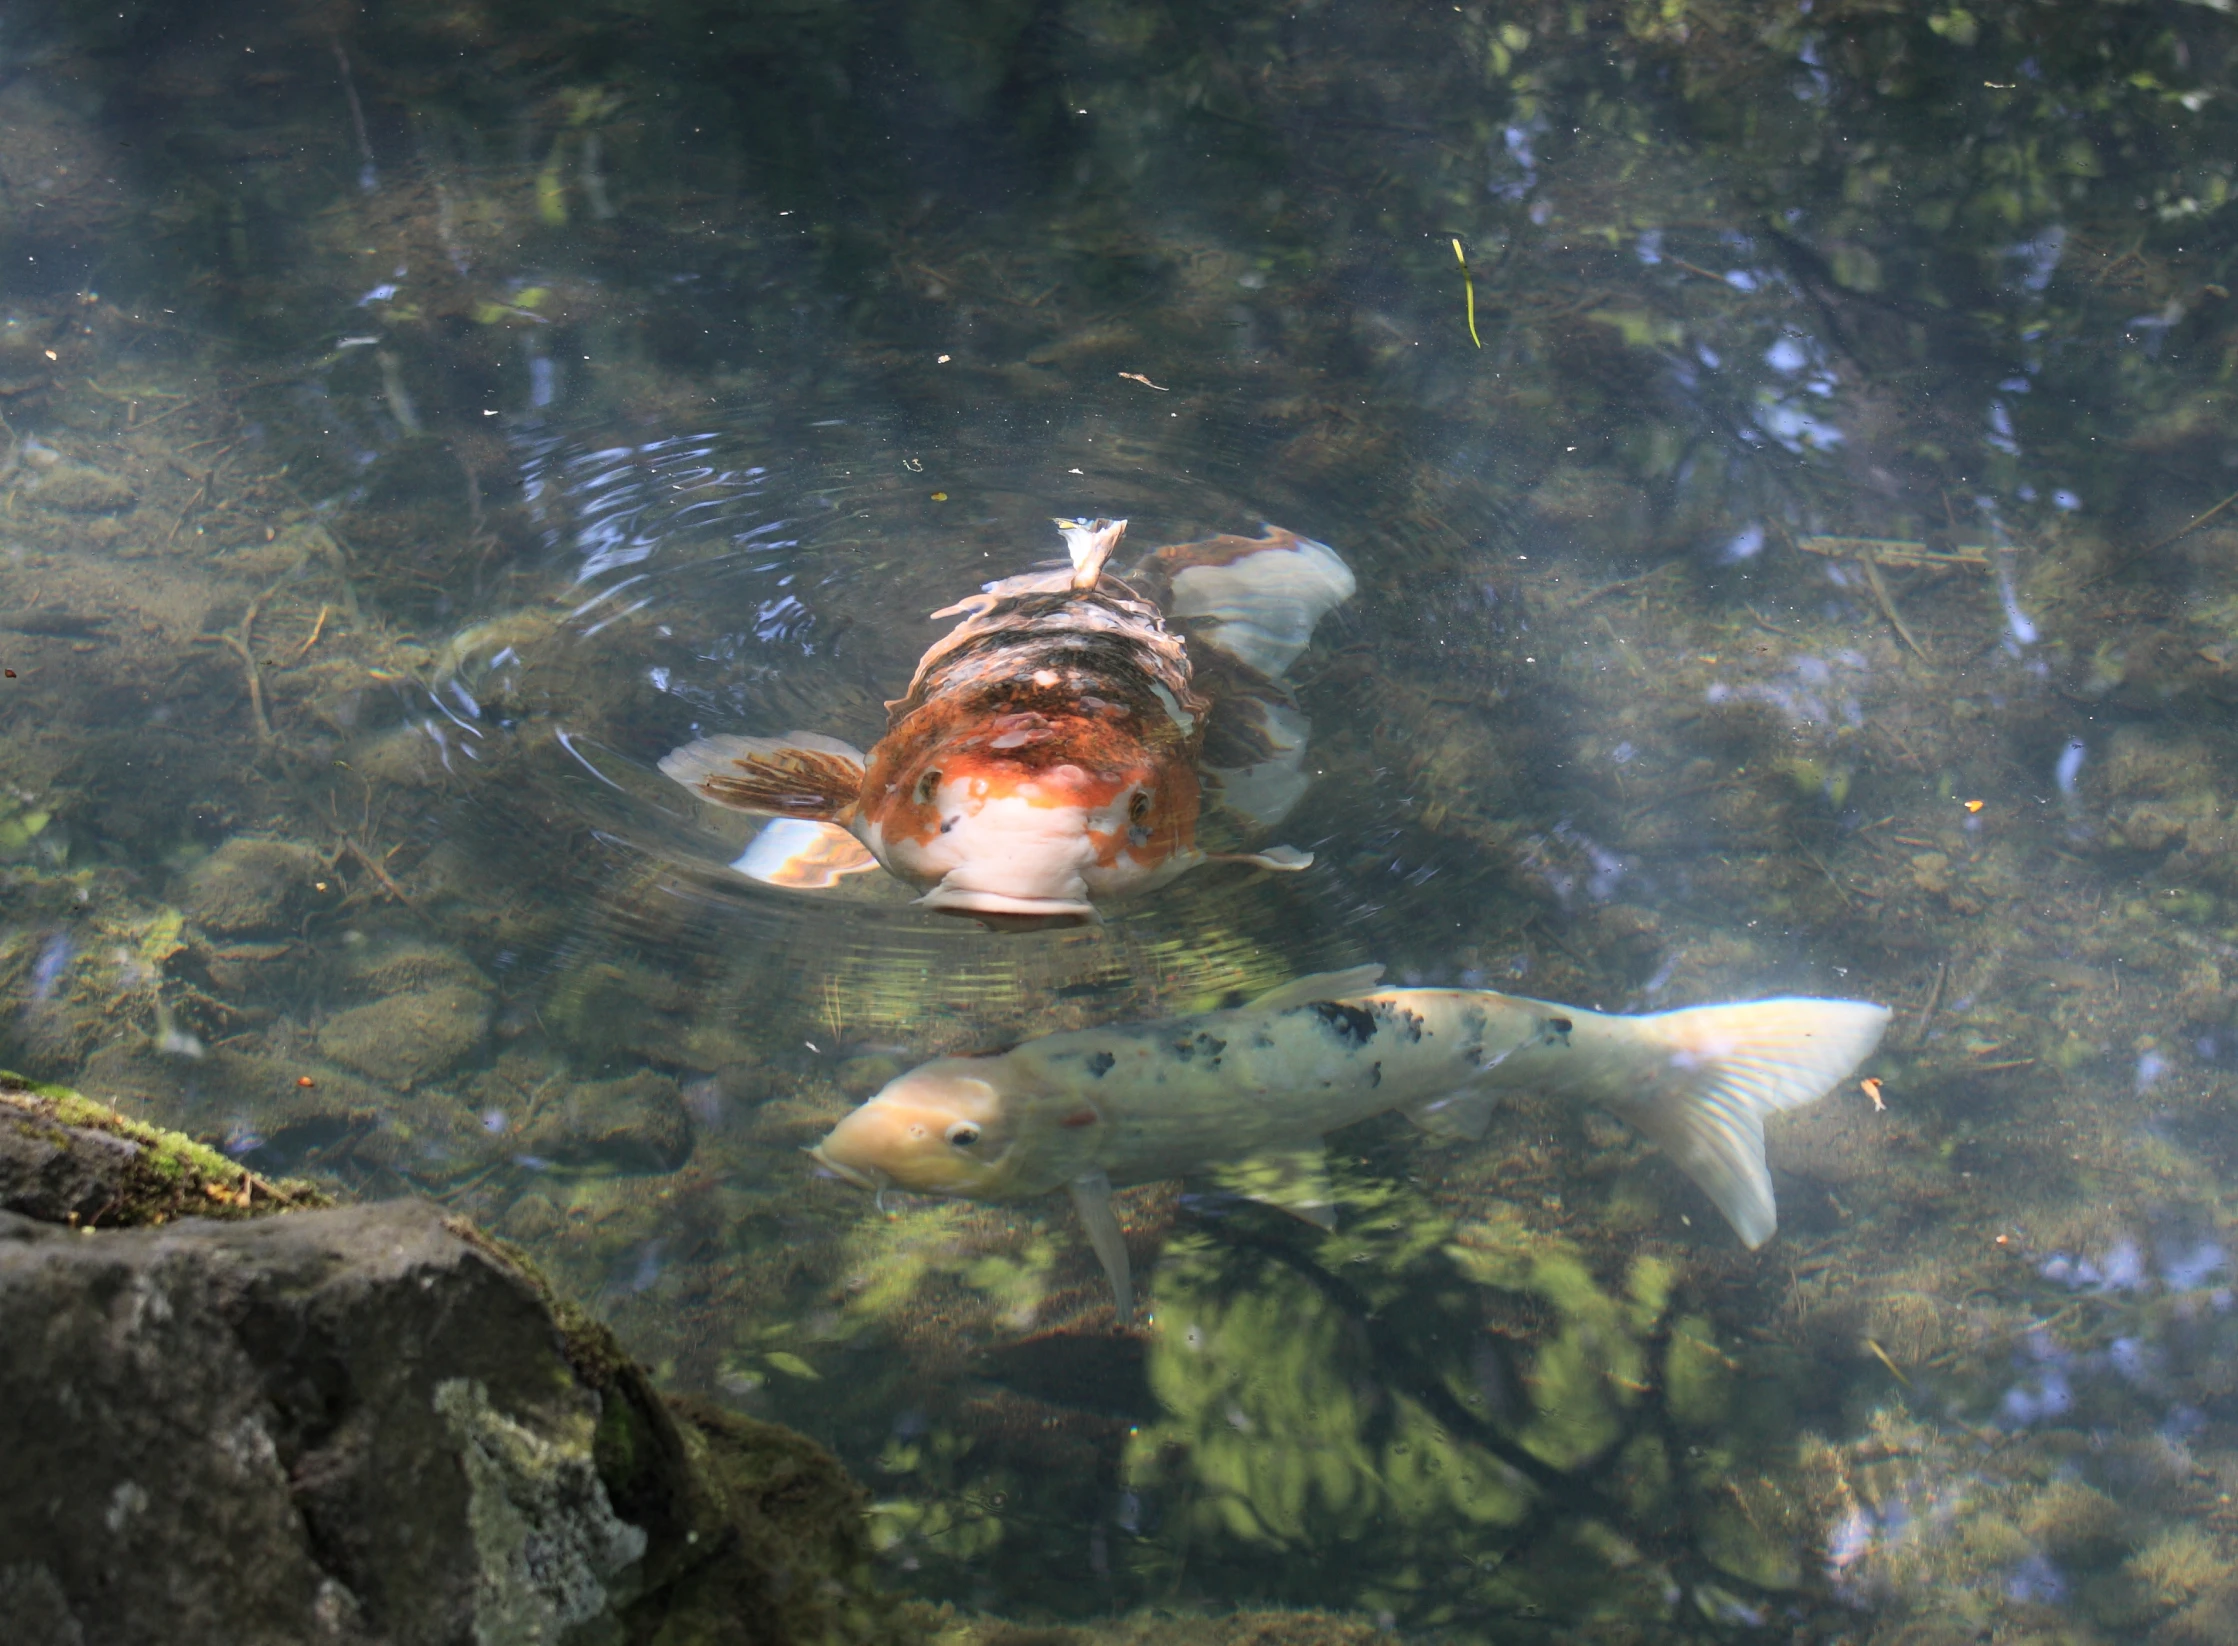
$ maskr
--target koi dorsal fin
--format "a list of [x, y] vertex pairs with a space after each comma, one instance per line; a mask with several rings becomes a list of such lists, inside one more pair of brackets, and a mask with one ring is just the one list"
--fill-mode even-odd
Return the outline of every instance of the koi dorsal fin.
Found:
[[1383, 975], [1384, 967], [1377, 962], [1345, 970], [1308, 975], [1281, 986], [1249, 1003], [1249, 1010], [1277, 1010], [1324, 1001], [1353, 998], [1372, 991]]
[[1075, 592], [1094, 589], [1106, 564], [1124, 536], [1128, 521], [1099, 518], [1093, 521], [1061, 518], [1055, 521], [1065, 539], [1072, 566], [1070, 585]]
[[858, 804], [866, 764], [863, 752], [844, 742], [817, 734], [793, 732], [780, 739], [727, 735], [705, 738], [673, 751], [660, 762], [660, 771], [703, 798], [728, 808], [753, 813], [837, 823], [851, 822]]

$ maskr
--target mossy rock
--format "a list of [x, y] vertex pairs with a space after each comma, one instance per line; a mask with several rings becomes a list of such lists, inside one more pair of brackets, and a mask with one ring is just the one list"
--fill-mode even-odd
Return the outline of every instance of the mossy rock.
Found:
[[304, 913], [321, 894], [321, 880], [333, 885], [331, 873], [316, 851], [295, 842], [254, 837], [230, 838], [188, 874], [180, 905], [187, 918], [203, 931], [222, 936], [292, 933]]
[[747, 1646], [794, 1641], [869, 1646], [925, 1639], [920, 1610], [878, 1589], [865, 1516], [868, 1497], [837, 1460], [803, 1435], [692, 1400], [661, 1395], [607, 1326], [556, 1293], [522, 1251], [459, 1220], [452, 1230], [515, 1268], [541, 1295], [560, 1331], [564, 1355], [580, 1380], [601, 1395], [601, 1414], [593, 1444], [598, 1473], [620, 1518], [648, 1534], [639, 1591], [622, 1618], [630, 1646]]
[[380, 998], [400, 993], [450, 988], [488, 993], [491, 981], [464, 955], [446, 946], [407, 941], [362, 948], [345, 962], [344, 971], [351, 993], [362, 998]]
[[521, 1151], [569, 1170], [626, 1174], [658, 1174], [676, 1170], [690, 1158], [695, 1140], [691, 1117], [676, 1082], [652, 1071], [642, 1070], [625, 1078], [576, 1084], [531, 1120], [518, 1139]]
[[76, 514], [120, 513], [133, 507], [137, 496], [131, 485], [119, 477], [89, 465], [65, 462], [49, 467], [23, 488], [24, 494], [34, 504], [53, 511]]
[[324, 1056], [371, 1079], [407, 1089], [450, 1070], [485, 1041], [489, 1020], [489, 998], [479, 989], [446, 984], [387, 996], [334, 1014], [318, 1030], [318, 1047]]
[[[618, 1646], [770, 1646], [796, 1642], [897, 1646], [925, 1638], [916, 1610], [877, 1588], [864, 1517], [865, 1495], [838, 1462], [808, 1439], [785, 1429], [662, 1396], [607, 1327], [559, 1297], [524, 1256], [465, 1222], [403, 1204], [363, 1211], [431, 1245], [443, 1274], [469, 1272], [436, 1249], [455, 1240], [481, 1253], [484, 1303], [514, 1295], [531, 1320], [540, 1311], [558, 1340], [541, 1339], [596, 1401], [583, 1421], [587, 1458], [612, 1507], [598, 1522], [627, 1541], [632, 1578], [615, 1592]], [[158, 1224], [189, 1216], [238, 1219], [330, 1203], [308, 1186], [268, 1183], [187, 1138], [129, 1120], [75, 1092], [0, 1075], [0, 1206], [52, 1225]], [[582, 1395], [524, 1401], [523, 1391], [544, 1388], [533, 1373], [515, 1367], [503, 1424], [482, 1411], [492, 1398], [473, 1383], [472, 1403], [506, 1456], [505, 1437], [529, 1433]], [[381, 1367], [377, 1355], [357, 1368], [360, 1392], [384, 1388], [398, 1376], [444, 1375], [444, 1367]], [[186, 1262], [184, 1245], [165, 1249], [167, 1262]], [[275, 1308], [285, 1286], [259, 1296]], [[465, 1382], [443, 1385], [464, 1400]]]
[[125, 1227], [163, 1224], [185, 1216], [237, 1219], [332, 1203], [326, 1195], [306, 1182], [270, 1182], [183, 1135], [132, 1120], [67, 1088], [33, 1082], [0, 1070], [0, 1208], [39, 1220], [83, 1227]]

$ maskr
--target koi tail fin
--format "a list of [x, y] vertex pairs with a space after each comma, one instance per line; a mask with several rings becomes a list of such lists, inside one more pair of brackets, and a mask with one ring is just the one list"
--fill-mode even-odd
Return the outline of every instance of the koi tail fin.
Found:
[[1573, 1045], [1623, 1038], [1631, 1079], [1622, 1098], [1605, 1091], [1595, 1094], [1660, 1147], [1708, 1195], [1749, 1248], [1761, 1247], [1776, 1232], [1776, 1208], [1764, 1151], [1764, 1117], [1817, 1101], [1874, 1051], [1890, 1017], [1887, 1008], [1865, 1002], [1780, 998], [1749, 1003], [1698, 1007], [1630, 1019], [1577, 1013]]
[[1059, 519], [1055, 522], [1064, 536], [1073, 569], [1070, 586], [1075, 591], [1091, 590], [1095, 587], [1107, 562], [1124, 536], [1128, 521], [1099, 518], [1095, 520]]
[[850, 744], [816, 734], [795, 732], [778, 739], [728, 735], [705, 738], [673, 751], [660, 762], [660, 771], [702, 798], [731, 809], [753, 813], [844, 824], [853, 820], [865, 771], [865, 756]]

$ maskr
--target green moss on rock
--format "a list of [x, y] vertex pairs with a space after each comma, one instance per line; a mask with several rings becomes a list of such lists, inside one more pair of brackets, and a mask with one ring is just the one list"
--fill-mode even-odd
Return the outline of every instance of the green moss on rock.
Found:
[[306, 1182], [271, 1182], [183, 1135], [131, 1119], [66, 1087], [42, 1084], [0, 1070], [0, 1207], [40, 1219], [89, 1227], [124, 1227], [162, 1224], [184, 1216], [237, 1219], [333, 1203], [323, 1192]]

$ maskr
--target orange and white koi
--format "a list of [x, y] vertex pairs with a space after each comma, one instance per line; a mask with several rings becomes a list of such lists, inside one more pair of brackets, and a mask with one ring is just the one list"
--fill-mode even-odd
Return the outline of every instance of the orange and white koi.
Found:
[[[1283, 678], [1324, 614], [1355, 592], [1353, 574], [1328, 547], [1271, 526], [1256, 540], [1230, 536], [1159, 549], [1123, 577], [1107, 569], [1127, 522], [1061, 520], [1070, 566], [1008, 578], [932, 616], [963, 619], [925, 653], [904, 696], [888, 703], [888, 732], [869, 753], [821, 734], [707, 737], [669, 754], [660, 769], [709, 802], [781, 820], [735, 866], [758, 879], [796, 886], [826, 885], [875, 863], [923, 891], [922, 905], [1010, 930], [1091, 922], [1103, 901], [1162, 885], [1212, 856], [1196, 843], [1200, 810], [1209, 796], [1246, 829], [1272, 827], [1304, 793], [1307, 724]], [[1309, 866], [1309, 855], [1281, 846], [1226, 856], [1283, 871]]]
[[1486, 991], [1375, 987], [1381, 967], [1304, 978], [1237, 1010], [1043, 1036], [996, 1055], [938, 1058], [899, 1077], [845, 1117], [811, 1153], [820, 1164], [860, 1187], [1009, 1202], [1067, 1189], [1108, 1275], [1122, 1322], [1133, 1312], [1129, 1255], [1109, 1199], [1113, 1187], [1233, 1166], [1232, 1187], [1327, 1227], [1335, 1218], [1321, 1150], [1327, 1132], [1396, 1109], [1432, 1133], [1479, 1138], [1504, 1092], [1527, 1089], [1593, 1104], [1619, 1116], [1663, 1150], [1701, 1188], [1751, 1249], [1776, 1232], [1776, 1209], [1763, 1149], [1766, 1116], [1816, 1101], [1871, 1055], [1890, 1016], [1881, 1005], [1791, 997], [1622, 1017]]

